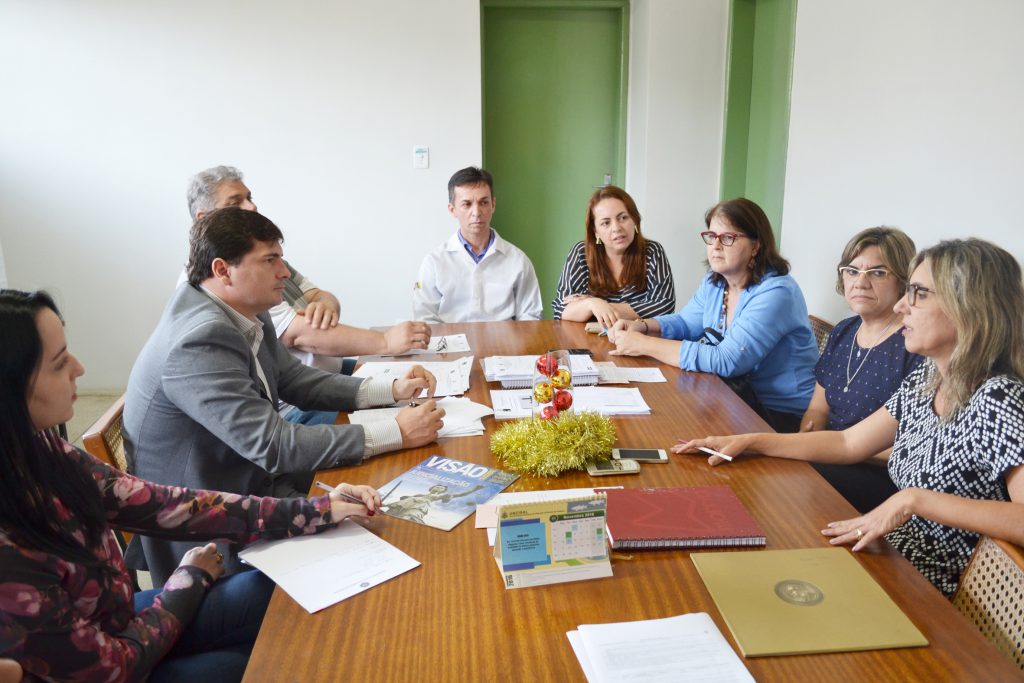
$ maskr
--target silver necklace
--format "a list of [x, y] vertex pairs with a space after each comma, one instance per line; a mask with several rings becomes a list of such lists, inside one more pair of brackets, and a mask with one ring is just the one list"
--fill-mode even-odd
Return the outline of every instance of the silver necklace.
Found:
[[892, 326], [896, 316], [892, 316], [889, 322], [871, 346], [867, 350], [862, 359], [860, 359], [860, 349], [857, 350], [857, 355], [860, 360], [859, 364], [855, 371], [851, 374], [851, 368], [854, 350], [857, 346], [857, 337], [860, 328], [863, 324], [863, 319], [852, 339], [851, 344], [846, 371], [847, 380], [843, 392], [848, 393], [850, 385], [865, 364], [867, 359], [874, 347], [878, 345]]

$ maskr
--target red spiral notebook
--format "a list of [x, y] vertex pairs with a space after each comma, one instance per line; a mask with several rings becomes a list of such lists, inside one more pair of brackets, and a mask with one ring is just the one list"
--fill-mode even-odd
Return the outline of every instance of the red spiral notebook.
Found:
[[734, 546], [763, 546], [767, 543], [765, 533], [729, 486], [715, 487], [601, 489], [607, 496], [607, 524], [608, 536], [613, 549], [699, 548]]

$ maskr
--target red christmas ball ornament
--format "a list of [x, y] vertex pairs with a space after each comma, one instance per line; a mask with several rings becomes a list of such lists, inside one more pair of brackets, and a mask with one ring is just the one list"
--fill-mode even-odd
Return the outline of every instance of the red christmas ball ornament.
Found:
[[569, 409], [572, 405], [573, 400], [571, 392], [562, 390], [555, 391], [553, 402], [556, 409], [560, 412]]
[[556, 419], [558, 415], [558, 411], [556, 407], [552, 405], [548, 405], [543, 408], [540, 413], [541, 419], [548, 420]]
[[536, 368], [539, 373], [545, 376], [550, 377], [558, 370], [558, 360], [553, 354], [544, 354], [539, 357], [536, 362]]
[[551, 402], [554, 390], [550, 382], [542, 381], [536, 384], [534, 388], [534, 398], [538, 404], [545, 404]]

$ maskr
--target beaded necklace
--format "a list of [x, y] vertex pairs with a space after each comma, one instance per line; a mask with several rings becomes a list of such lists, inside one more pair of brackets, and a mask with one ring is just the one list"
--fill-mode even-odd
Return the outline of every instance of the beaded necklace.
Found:
[[724, 289], [723, 297], [723, 301], [720, 313], [719, 324], [719, 328], [722, 333], [724, 333], [726, 329], [729, 292], [729, 287], [727, 284]]

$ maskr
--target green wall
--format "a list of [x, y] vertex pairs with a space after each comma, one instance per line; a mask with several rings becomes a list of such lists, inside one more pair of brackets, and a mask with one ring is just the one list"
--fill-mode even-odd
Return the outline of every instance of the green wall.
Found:
[[732, 0], [730, 23], [721, 199], [744, 196], [760, 204], [771, 221], [777, 240], [781, 239], [781, 220], [784, 192], [797, 0]]

